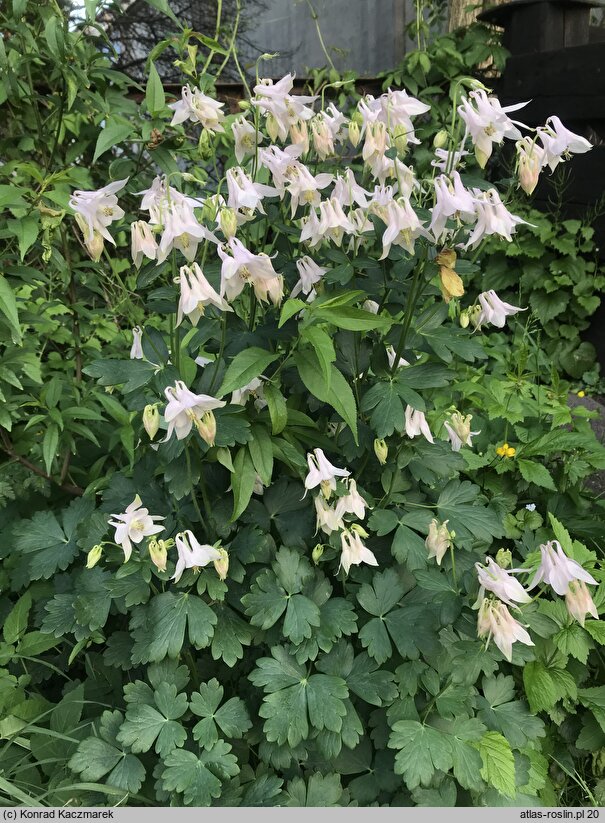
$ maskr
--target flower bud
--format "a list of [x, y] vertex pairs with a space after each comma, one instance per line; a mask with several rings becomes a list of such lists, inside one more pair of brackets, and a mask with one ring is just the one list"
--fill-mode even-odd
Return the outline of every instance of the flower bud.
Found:
[[436, 149], [444, 148], [447, 144], [449, 140], [449, 135], [446, 129], [442, 129], [438, 131], [433, 140], [433, 147]]
[[408, 130], [404, 124], [397, 124], [392, 130], [392, 140], [399, 156], [403, 157], [406, 152], [408, 144], [408, 138], [407, 136]]
[[464, 309], [460, 312], [459, 321], [461, 328], [468, 328], [470, 321], [470, 316], [469, 309]]
[[568, 591], [565, 596], [566, 605], [570, 616], [576, 620], [583, 626], [585, 621], [586, 614], [590, 614], [596, 619], [598, 619], [598, 612], [585, 582], [577, 579], [569, 583]]
[[359, 143], [360, 139], [360, 127], [356, 122], [352, 120], [348, 126], [348, 134], [349, 140], [353, 147], [357, 147]]
[[151, 440], [153, 440], [158, 431], [160, 423], [160, 416], [157, 408], [157, 404], [149, 404], [144, 407], [142, 418], [143, 418], [143, 424], [146, 431]]
[[477, 146], [475, 146], [475, 156], [478, 164], [480, 168], [484, 169], [487, 163], [488, 155], [481, 149]]
[[102, 554], [103, 548], [101, 544], [97, 544], [88, 552], [86, 566], [87, 569], [91, 569], [98, 563], [100, 559]]
[[234, 209], [224, 207], [219, 210], [218, 220], [220, 228], [227, 239], [234, 237], [237, 231], [237, 218]]
[[203, 414], [201, 418], [196, 420], [196, 427], [202, 439], [210, 446], [214, 446], [216, 431], [216, 421], [212, 411], [208, 411]]
[[429, 552], [428, 557], [430, 558], [435, 557], [439, 566], [445, 554], [452, 544], [451, 536], [447, 528], [447, 520], [441, 523], [435, 518], [431, 522], [428, 535], [425, 541], [425, 545]]
[[385, 464], [388, 456], [388, 447], [384, 439], [378, 439], [378, 438], [374, 440], [374, 451], [377, 458], [380, 464], [383, 465]]
[[312, 551], [312, 558], [313, 562], [317, 565], [324, 552], [324, 548], [322, 544], [317, 544]]
[[89, 239], [89, 227], [84, 217], [80, 214], [76, 212], [75, 217], [76, 221], [82, 233], [82, 238], [85, 246], [93, 262], [98, 262], [102, 254], [104, 247], [104, 239], [97, 230], [93, 230], [93, 234], [92, 239]]
[[355, 523], [350, 526], [350, 530], [356, 533], [365, 539], [369, 537], [369, 533], [359, 524]]
[[512, 553], [510, 550], [501, 548], [498, 551], [496, 555], [496, 562], [500, 567], [504, 569], [508, 568], [512, 566]]
[[250, 107], [250, 102], [246, 100], [242, 100], [238, 101], [238, 107], [242, 110], [247, 111]]
[[203, 129], [200, 135], [198, 143], [198, 149], [202, 160], [209, 160], [212, 156], [212, 140], [210, 132], [206, 129]]
[[159, 571], [164, 572], [167, 566], [167, 549], [168, 547], [166, 541], [153, 538], [149, 541], [148, 546], [150, 557], [153, 563]]
[[482, 313], [482, 308], [478, 305], [473, 305], [469, 310], [469, 317], [470, 321], [476, 329], [480, 328], [480, 317]]
[[218, 551], [221, 555], [219, 559], [214, 560], [213, 563], [215, 569], [220, 579], [220, 580], [224, 581], [227, 577], [229, 566], [229, 556], [227, 551], [223, 547], [218, 547]]
[[278, 136], [279, 132], [279, 126], [277, 121], [275, 117], [272, 113], [269, 113], [266, 118], [266, 126], [267, 132], [272, 141], [275, 142]]

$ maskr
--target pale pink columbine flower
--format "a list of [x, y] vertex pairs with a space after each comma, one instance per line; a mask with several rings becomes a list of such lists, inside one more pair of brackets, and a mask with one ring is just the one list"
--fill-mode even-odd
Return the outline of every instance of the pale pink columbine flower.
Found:
[[472, 190], [477, 221], [476, 225], [464, 247], [466, 249], [475, 247], [486, 235], [496, 234], [503, 237], [510, 242], [518, 224], [529, 224], [524, 220], [508, 211], [502, 202], [499, 193], [492, 188], [485, 192], [476, 189]]
[[329, 462], [321, 448], [317, 448], [307, 454], [307, 461], [309, 470], [304, 482], [306, 490], [313, 489], [319, 485], [325, 498], [328, 499], [336, 488], [336, 477], [347, 477], [351, 474], [348, 470], [339, 468], [333, 465]]
[[546, 151], [528, 136], [516, 142], [517, 155], [517, 165], [519, 181], [520, 186], [526, 194], [531, 195], [536, 187], [539, 177], [540, 172], [546, 161]]
[[257, 135], [254, 125], [243, 117], [237, 119], [233, 122], [231, 127], [235, 142], [235, 155], [238, 163], [241, 163], [246, 157], [254, 154], [257, 146], [257, 139], [261, 139], [262, 135]]
[[435, 558], [439, 566], [444, 556], [452, 544], [452, 538], [447, 526], [449, 520], [440, 523], [436, 518], [433, 518], [429, 526], [428, 536], [425, 540], [425, 545], [428, 551], [428, 559]]
[[110, 224], [124, 216], [124, 210], [118, 206], [118, 199], [115, 194], [127, 184], [129, 178], [112, 182], [99, 190], [89, 191], [75, 190], [71, 196], [69, 202], [70, 207], [80, 216], [79, 225], [83, 232], [85, 242], [88, 244], [92, 243], [96, 233], [115, 245], [115, 241], [107, 229]]
[[142, 341], [143, 329], [139, 326], [135, 326], [132, 330], [133, 341], [130, 352], [130, 359], [144, 359], [144, 355], [142, 347]]
[[431, 165], [443, 173], [447, 171], [448, 168], [455, 169], [460, 165], [462, 158], [469, 155], [469, 152], [460, 147], [460, 148], [450, 152], [448, 149], [440, 148], [435, 149], [435, 159], [431, 160]]
[[496, 645], [508, 661], [512, 662], [512, 644], [517, 641], [529, 646], [534, 645], [529, 634], [518, 621], [512, 617], [506, 605], [500, 601], [484, 598], [479, 608], [477, 629], [479, 638], [487, 638], [487, 645], [492, 637]]
[[428, 232], [424, 229], [423, 225], [407, 199], [399, 198], [390, 202], [383, 216], [381, 216], [387, 227], [382, 237], [383, 250], [379, 260], [385, 259], [388, 255], [393, 244], [404, 248], [410, 255], [414, 255], [415, 240], [420, 236], [428, 236]]
[[135, 267], [139, 268], [144, 257], [155, 261], [157, 255], [158, 245], [151, 228], [148, 222], [142, 220], [131, 223], [131, 254]]
[[355, 176], [351, 168], [349, 166], [343, 173], [338, 175], [333, 189], [332, 196], [335, 199], [343, 206], [351, 207], [354, 203], [363, 208], [367, 208], [371, 197], [371, 193], [362, 188], [356, 181]]
[[573, 154], [587, 152], [592, 148], [592, 144], [585, 138], [572, 132], [565, 127], [558, 116], [550, 116], [543, 127], [538, 127], [536, 131], [543, 145], [544, 151], [543, 165], [548, 165], [552, 172], [560, 162], [562, 162]]
[[291, 95], [294, 79], [293, 74], [287, 74], [276, 83], [269, 79], [262, 79], [253, 89], [255, 96], [250, 102], [254, 106], [262, 110], [266, 117], [266, 123], [267, 131], [273, 141], [278, 137], [284, 142], [287, 138], [290, 127], [300, 120], [306, 121], [314, 117], [314, 111], [305, 105], [313, 102], [318, 98], [314, 96]]
[[190, 391], [183, 381], [176, 381], [175, 386], [168, 386], [164, 392], [168, 402], [164, 412], [164, 418], [168, 424], [166, 440], [170, 438], [174, 432], [179, 441], [187, 437], [194, 424], [200, 434], [204, 431], [203, 426], [208, 426], [207, 416], [215, 409], [223, 407], [226, 403], [211, 396], [202, 394], [198, 395]]
[[320, 266], [313, 261], [310, 257], [306, 255], [296, 261], [297, 268], [300, 278], [292, 290], [290, 297], [295, 297], [301, 292], [311, 299], [315, 299], [316, 293], [314, 287], [322, 278], [329, 269]]
[[218, 253], [222, 260], [221, 275], [221, 295], [225, 295], [230, 302], [240, 294], [248, 283], [252, 284], [259, 299], [267, 295], [268, 281], [272, 289], [277, 285], [279, 290], [279, 281], [283, 282], [280, 275], [275, 272], [270, 257], [263, 253], [256, 255], [251, 252], [236, 238], [231, 238], [225, 247], [218, 246]]
[[472, 322], [478, 330], [482, 324], [490, 323], [499, 328], [504, 328], [506, 321], [506, 317], [514, 315], [519, 312], [527, 309], [514, 306], [500, 299], [494, 290], [489, 290], [478, 295], [478, 298], [481, 308], [480, 312]]
[[311, 134], [315, 151], [320, 159], [324, 160], [328, 157], [334, 154], [334, 137], [322, 113], [318, 113], [310, 122]]
[[465, 123], [475, 148], [476, 160], [483, 169], [492, 153], [493, 144], [502, 142], [504, 138], [517, 140], [521, 138], [521, 133], [515, 124], [524, 125], [510, 119], [507, 113], [517, 110], [525, 106], [526, 102], [503, 107], [496, 97], [488, 97], [486, 91], [482, 89], [478, 89], [469, 93], [470, 100], [462, 97], [462, 102], [458, 109], [460, 116]]
[[177, 312], [177, 327], [181, 323], [184, 315], [188, 316], [192, 324], [196, 326], [207, 305], [213, 305], [221, 311], [233, 311], [229, 305], [215, 290], [208, 281], [197, 263], [194, 263], [190, 266], [184, 266], [180, 268], [180, 297]]
[[581, 580], [575, 580], [569, 583], [567, 591], [565, 595], [566, 604], [569, 614], [584, 627], [586, 614], [590, 614], [594, 619], [599, 619], [597, 609], [587, 588], [585, 583]]
[[193, 89], [188, 84], [182, 87], [181, 100], [167, 106], [175, 112], [170, 125], [174, 126], [189, 120], [200, 123], [206, 130], [213, 132], [225, 132], [221, 123], [225, 116], [222, 110], [224, 104], [217, 101], [204, 94], [198, 89]]
[[486, 557], [487, 568], [479, 563], [475, 563], [478, 579], [480, 585], [479, 600], [483, 599], [486, 590], [495, 594], [500, 600], [508, 605], [513, 605], [517, 603], [529, 603], [532, 599], [517, 580], [511, 574], [501, 567], [490, 557]]
[[435, 194], [435, 204], [431, 211], [431, 218], [430, 229], [437, 242], [447, 233], [446, 226], [447, 220], [451, 217], [468, 222], [474, 219], [475, 213], [474, 199], [471, 193], [465, 189], [458, 172], [454, 171], [451, 176], [451, 180], [445, 175], [441, 175], [435, 178], [434, 182]]
[[405, 428], [407, 436], [411, 438], [421, 435], [423, 435], [428, 442], [434, 443], [434, 439], [425, 416], [423, 412], [415, 409], [408, 404], [405, 411]]
[[343, 514], [354, 514], [360, 520], [365, 517], [365, 510], [368, 504], [357, 489], [356, 481], [350, 478], [344, 481], [347, 486], [348, 491], [347, 495], [340, 497], [337, 504], [337, 510]]
[[541, 562], [533, 579], [527, 590], [530, 590], [542, 582], [551, 586], [557, 594], [565, 596], [568, 592], [569, 584], [577, 580], [583, 581], [590, 584], [597, 585], [597, 581], [578, 563], [567, 556], [563, 550], [559, 541], [554, 540], [540, 546], [541, 556]]
[[309, 151], [309, 133], [307, 123], [305, 120], [297, 120], [296, 122], [290, 125], [289, 134], [291, 142], [294, 145], [300, 146], [301, 150], [301, 156], [306, 156]]
[[155, 520], [164, 520], [163, 516], [149, 515], [148, 508], [143, 508], [140, 496], [137, 494], [132, 502], [126, 509], [124, 513], [110, 515], [115, 521], [109, 520], [109, 525], [116, 528], [114, 541], [122, 547], [126, 562], [130, 559], [133, 547], [132, 543], [139, 544], [145, 537], [157, 534], [164, 530], [164, 526], [154, 523]]
[[[390, 369], [393, 369], [395, 362], [396, 352], [393, 346], [387, 346], [386, 351], [387, 357]], [[400, 357], [397, 363], [397, 368], [410, 365], [409, 361], [402, 357]]]
[[452, 451], [459, 451], [464, 444], [472, 448], [472, 437], [480, 433], [480, 431], [472, 432], [471, 427], [472, 414], [465, 417], [456, 411], [450, 414], [450, 420], [443, 422], [448, 434], [448, 439], [451, 443]]
[[279, 194], [274, 187], [254, 182], [251, 179], [241, 167], [237, 166], [230, 169], [226, 172], [227, 185], [228, 189], [228, 197], [227, 206], [232, 209], [237, 210], [245, 208], [265, 214], [262, 204], [263, 197], [271, 197]]
[[368, 166], [372, 166], [376, 161], [384, 157], [386, 150], [390, 147], [390, 143], [386, 123], [376, 121], [367, 123], [365, 133], [365, 139], [362, 151], [362, 157], [364, 161]]
[[321, 529], [324, 533], [329, 534], [334, 531], [338, 531], [344, 528], [343, 511], [337, 504], [333, 509], [326, 500], [323, 495], [319, 494], [314, 497], [314, 502], [316, 513], [316, 530]]
[[175, 540], [178, 556], [174, 574], [171, 579], [176, 583], [180, 580], [185, 569], [193, 568], [197, 570], [208, 565], [209, 563], [220, 560], [222, 556], [220, 551], [213, 546], [200, 544], [190, 529], [176, 535]]
[[347, 575], [351, 565], [359, 565], [363, 563], [373, 566], [379, 565], [373, 552], [362, 543], [359, 533], [352, 528], [351, 530], [344, 530], [341, 535], [341, 555], [339, 569], [342, 568]]

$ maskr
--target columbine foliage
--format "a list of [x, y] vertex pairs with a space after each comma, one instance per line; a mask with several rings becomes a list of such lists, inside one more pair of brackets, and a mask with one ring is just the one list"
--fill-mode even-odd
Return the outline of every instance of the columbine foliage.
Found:
[[[519, 141], [520, 183], [529, 189], [526, 173], [590, 146], [554, 120], [536, 133], [512, 122], [496, 100], [472, 78], [456, 75], [444, 99], [421, 83], [356, 100], [353, 88], [322, 86], [316, 95], [292, 95], [292, 77], [258, 82], [232, 114], [190, 52], [181, 100], [168, 101], [152, 63], [144, 100], [135, 103], [89, 34], [71, 32], [52, 7], [23, 3], [1, 22], [6, 35], [2, 88], [13, 115], [3, 124], [0, 198], [6, 208], [0, 306], [4, 347], [0, 369], [2, 447], [7, 457], [1, 524], [11, 536], [1, 548], [0, 734], [3, 740], [1, 793], [9, 803], [121, 802], [184, 805], [479, 805], [593, 802], [600, 792], [598, 751], [605, 740], [601, 612], [605, 598], [598, 546], [604, 529], [583, 480], [605, 461], [583, 410], [567, 408], [567, 391], [531, 332], [541, 321], [540, 306], [469, 290], [484, 243], [506, 250], [531, 230], [508, 209], [505, 189], [483, 175], [503, 140]], [[434, 106], [451, 125], [432, 143]], [[45, 484], [22, 483], [15, 464]], [[182, 58], [190, 31], [172, 42]], [[52, 143], [37, 141], [44, 117]]]

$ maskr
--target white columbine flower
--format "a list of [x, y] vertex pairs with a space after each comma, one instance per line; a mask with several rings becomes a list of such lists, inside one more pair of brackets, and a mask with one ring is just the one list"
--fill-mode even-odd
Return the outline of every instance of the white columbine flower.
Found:
[[333, 181], [333, 174], [321, 173], [313, 176], [305, 165], [298, 163], [290, 168], [287, 172], [287, 190], [291, 197], [291, 216], [293, 217], [299, 205], [311, 205], [316, 206], [320, 204], [321, 200], [320, 190], [325, 188]]
[[[235, 155], [238, 163], [241, 163], [246, 157], [254, 154], [257, 146], [257, 134], [254, 125], [242, 117], [233, 122], [231, 126], [235, 141]], [[259, 133], [258, 137], [259, 141], [263, 137]]]
[[222, 260], [221, 275], [221, 294], [225, 294], [228, 300], [234, 300], [242, 291], [248, 282], [253, 286], [256, 296], [261, 300], [266, 300], [268, 295], [277, 306], [283, 295], [283, 278], [274, 271], [270, 256], [263, 253], [256, 255], [251, 252], [236, 238], [231, 238], [224, 247], [218, 246], [218, 253]]
[[177, 439], [182, 440], [189, 434], [194, 424], [202, 436], [203, 426], [208, 424], [207, 416], [215, 409], [225, 406], [225, 402], [204, 394], [196, 395], [188, 389], [183, 381], [176, 381], [176, 385], [165, 388], [165, 394], [168, 402], [164, 412], [164, 418], [168, 424], [167, 441], [175, 431]]
[[306, 255], [296, 261], [297, 270], [300, 276], [299, 280], [292, 290], [290, 297], [296, 297], [301, 291], [312, 300], [316, 294], [314, 287], [329, 269], [321, 267], [313, 261], [310, 257]]
[[529, 646], [534, 645], [528, 633], [519, 622], [512, 617], [506, 605], [499, 601], [486, 598], [482, 602], [479, 609], [477, 630], [480, 638], [487, 638], [488, 645], [492, 636], [496, 645], [508, 661], [512, 661], [512, 644], [517, 641]]
[[167, 106], [175, 112], [170, 126], [177, 125], [189, 120], [199, 123], [210, 132], [224, 132], [221, 122], [224, 118], [224, 114], [221, 110], [224, 105], [202, 93], [199, 89], [192, 90], [188, 84], [183, 87], [181, 100]]
[[[386, 352], [389, 365], [390, 368], [393, 369], [395, 363], [396, 353], [395, 348], [391, 345], [386, 348]], [[397, 364], [397, 368], [410, 365], [409, 361], [402, 357], [400, 357]]]
[[343, 206], [351, 207], [355, 203], [364, 209], [368, 206], [371, 194], [360, 186], [356, 181], [354, 174], [351, 168], [348, 166], [344, 173], [338, 175], [333, 189], [332, 196]]
[[528, 587], [529, 591], [543, 581], [551, 586], [558, 595], [567, 595], [571, 583], [577, 580], [596, 585], [597, 581], [575, 561], [567, 557], [558, 541], [554, 540], [540, 546], [541, 556], [541, 562], [533, 579]]
[[233, 311], [229, 305], [214, 289], [207, 280], [198, 264], [194, 263], [190, 266], [184, 266], [180, 268], [180, 296], [177, 313], [177, 327], [182, 321], [183, 315], [187, 315], [192, 324], [196, 326], [207, 305], [213, 305], [221, 311]]
[[254, 378], [247, 384], [239, 389], [233, 391], [231, 397], [231, 404], [238, 405], [245, 405], [251, 395], [254, 399], [254, 405], [257, 410], [261, 410], [267, 406], [267, 402], [264, 395], [264, 381], [261, 374], [261, 378]]
[[359, 565], [363, 563], [374, 566], [378, 566], [378, 562], [373, 553], [362, 543], [360, 535], [355, 530], [344, 530], [341, 535], [341, 555], [339, 569], [342, 568], [348, 574], [351, 565]]
[[92, 243], [96, 232], [102, 237], [115, 245], [115, 242], [107, 229], [110, 224], [124, 216], [124, 211], [118, 204], [116, 193], [126, 185], [128, 177], [109, 184], [101, 189], [93, 191], [87, 191], [77, 190], [73, 192], [69, 202], [70, 207], [82, 218], [79, 223], [84, 235], [84, 239], [87, 244]]
[[212, 562], [220, 560], [222, 556], [219, 550], [209, 545], [201, 545], [189, 529], [176, 535], [175, 540], [178, 556], [174, 575], [171, 579], [175, 582], [179, 581], [185, 569], [191, 568], [198, 569], [207, 565]]
[[408, 404], [405, 411], [405, 429], [408, 437], [413, 438], [422, 434], [429, 443], [434, 443], [432, 434], [425, 416], [423, 412], [415, 409]]
[[117, 522], [110, 520], [108, 524], [116, 528], [114, 541], [123, 548], [126, 563], [129, 559], [133, 548], [132, 543], [139, 544], [145, 537], [163, 532], [164, 526], [154, 523], [154, 520], [164, 520], [164, 516], [157, 516], [149, 515], [148, 509], [142, 507], [141, 497], [137, 494], [132, 502], [126, 509], [124, 513], [118, 514], [111, 514], [110, 517], [115, 518]]
[[140, 326], [135, 326], [132, 330], [133, 340], [130, 352], [130, 359], [144, 359], [144, 354], [142, 348], [142, 338], [143, 330]]
[[545, 127], [537, 127], [537, 133], [543, 145], [544, 151], [543, 165], [548, 165], [552, 172], [559, 163], [570, 157], [572, 153], [585, 153], [593, 147], [588, 140], [568, 130], [557, 116], [550, 116], [547, 121]]
[[253, 89], [255, 96], [250, 102], [265, 113], [267, 131], [273, 141], [278, 137], [285, 142], [289, 131], [299, 120], [308, 121], [314, 116], [314, 112], [306, 104], [314, 102], [317, 96], [290, 95], [294, 81], [293, 75], [287, 74], [276, 83], [269, 79], [262, 79]]
[[157, 255], [158, 245], [151, 228], [148, 222], [142, 220], [131, 223], [131, 254], [134, 264], [138, 270], [144, 257], [155, 261]]
[[437, 241], [446, 233], [446, 224], [448, 219], [453, 217], [468, 222], [474, 219], [475, 211], [475, 206], [472, 194], [465, 189], [458, 172], [454, 171], [450, 179], [445, 175], [441, 175], [435, 178], [434, 182], [435, 194], [435, 205], [431, 210], [431, 218], [430, 229]]
[[475, 563], [478, 579], [480, 585], [479, 600], [483, 599], [485, 590], [492, 592], [503, 602], [510, 606], [516, 603], [531, 603], [531, 598], [516, 579], [508, 572], [497, 564], [491, 557], [486, 557], [487, 568], [479, 563]]
[[503, 237], [511, 243], [512, 235], [516, 230], [516, 226], [520, 224], [529, 224], [524, 220], [508, 211], [502, 202], [499, 193], [492, 188], [485, 192], [475, 189], [471, 190], [474, 197], [475, 213], [477, 222], [464, 247], [466, 249], [475, 247], [486, 235], [496, 234]]
[[227, 204], [229, 208], [237, 210], [246, 208], [265, 214], [262, 202], [263, 198], [274, 196], [278, 194], [277, 190], [273, 187], [258, 183], [253, 182], [251, 179], [241, 167], [237, 166], [232, 168], [227, 171], [226, 175], [228, 191], [228, 199]]
[[333, 509], [321, 494], [317, 494], [314, 499], [314, 503], [316, 512], [316, 519], [317, 529], [321, 529], [324, 533], [329, 534], [334, 531], [337, 531], [344, 528], [343, 513], [337, 504]]
[[343, 514], [354, 514], [360, 520], [365, 517], [365, 511], [367, 504], [365, 500], [360, 494], [357, 489], [356, 481], [351, 478], [346, 482], [348, 490], [347, 495], [341, 497], [338, 501], [336, 509]]
[[492, 152], [493, 143], [501, 143], [504, 138], [519, 140], [522, 136], [514, 121], [512, 121], [506, 113], [517, 110], [528, 104], [524, 103], [503, 107], [496, 97], [488, 97], [486, 91], [481, 89], [470, 92], [469, 99], [464, 97], [458, 109], [460, 116], [465, 123], [473, 143], [477, 160], [480, 166], [484, 168]]
[[383, 250], [379, 260], [385, 259], [388, 255], [393, 244], [404, 248], [409, 254], [413, 256], [416, 237], [422, 235], [428, 237], [428, 232], [424, 229], [420, 220], [414, 211], [409, 201], [401, 197], [396, 200], [391, 201], [381, 216], [387, 227], [382, 237]]
[[463, 416], [456, 411], [450, 414], [450, 420], [443, 423], [448, 433], [448, 437], [453, 451], [459, 451], [464, 444], [472, 448], [472, 437], [480, 433], [480, 431], [474, 432], [471, 431], [471, 425], [472, 415]]
[[309, 470], [304, 483], [306, 489], [310, 490], [320, 485], [323, 495], [328, 500], [332, 491], [336, 489], [336, 477], [347, 477], [351, 474], [348, 470], [339, 468], [332, 465], [327, 459], [321, 448], [315, 448], [313, 452], [307, 454], [307, 459]]
[[533, 192], [538, 182], [540, 172], [546, 162], [546, 151], [528, 136], [516, 142], [519, 184], [526, 194], [531, 195]]
[[478, 299], [481, 307], [481, 312], [472, 320], [476, 328], [480, 328], [482, 324], [490, 323], [499, 328], [503, 328], [506, 322], [506, 318], [526, 309], [514, 306], [501, 300], [493, 289], [478, 295]]

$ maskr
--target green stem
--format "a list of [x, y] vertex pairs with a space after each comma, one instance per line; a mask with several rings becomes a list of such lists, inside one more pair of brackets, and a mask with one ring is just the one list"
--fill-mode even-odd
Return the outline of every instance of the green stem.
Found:
[[203, 524], [206, 530], [205, 521], [199, 506], [195, 492], [192, 474], [190, 454], [188, 444], [185, 448], [188, 478], [190, 486], [190, 493], [193, 505], [201, 524]]
[[402, 328], [399, 341], [395, 351], [395, 356], [392, 368], [390, 373], [395, 374], [397, 370], [400, 357], [405, 345], [415, 306], [423, 291], [424, 283], [422, 276], [424, 272], [424, 261], [421, 261], [415, 269], [411, 285]]
[[452, 542], [450, 545], [450, 550], [452, 566], [452, 573], [454, 581], [454, 585], [457, 593], [458, 591], [458, 587], [456, 571], [455, 556], [454, 547]]

